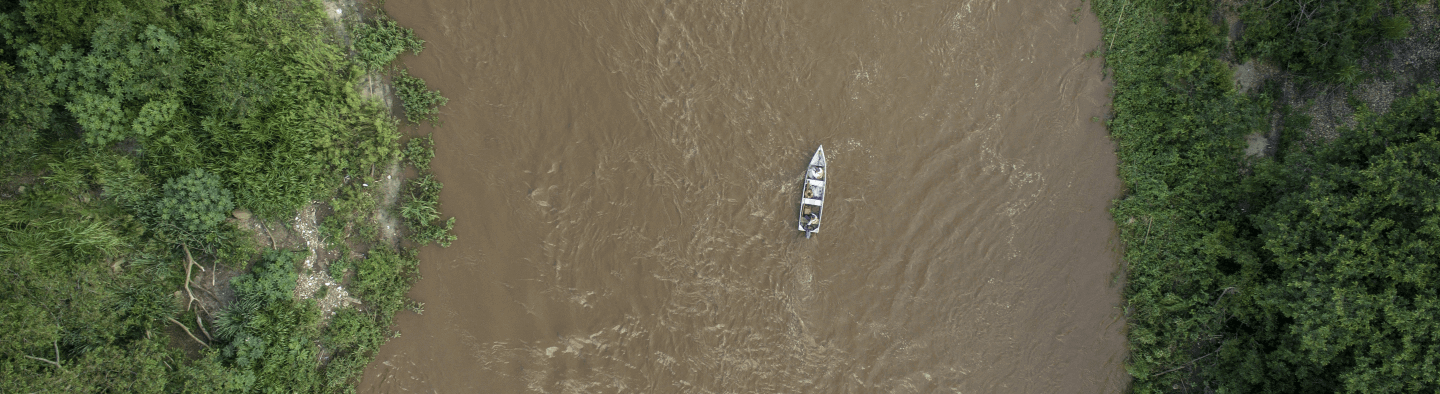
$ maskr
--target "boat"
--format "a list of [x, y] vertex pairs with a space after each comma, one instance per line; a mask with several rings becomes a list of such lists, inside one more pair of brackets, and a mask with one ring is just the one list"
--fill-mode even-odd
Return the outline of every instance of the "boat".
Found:
[[802, 179], [803, 183], [802, 188], [801, 208], [798, 228], [805, 233], [807, 240], [814, 233], [818, 233], [821, 222], [827, 177], [826, 170], [826, 161], [822, 144], [816, 151], [811, 159]]

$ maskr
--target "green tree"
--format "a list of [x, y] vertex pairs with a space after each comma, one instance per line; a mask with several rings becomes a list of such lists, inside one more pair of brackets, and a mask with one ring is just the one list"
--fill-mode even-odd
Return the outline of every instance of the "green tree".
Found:
[[1264, 273], [1250, 290], [1253, 307], [1239, 316], [1258, 342], [1232, 344], [1231, 354], [1238, 363], [1235, 372], [1254, 387], [1279, 391], [1415, 392], [1440, 390], [1440, 286], [1440, 163], [1440, 94], [1428, 86], [1413, 96], [1397, 100], [1384, 117], [1363, 110], [1356, 129], [1344, 131], [1339, 140], [1315, 147], [1313, 157], [1298, 156], [1293, 160], [1308, 167], [1308, 176], [1268, 181], [1270, 189], [1292, 190], [1253, 218], [1268, 258], [1251, 269]]

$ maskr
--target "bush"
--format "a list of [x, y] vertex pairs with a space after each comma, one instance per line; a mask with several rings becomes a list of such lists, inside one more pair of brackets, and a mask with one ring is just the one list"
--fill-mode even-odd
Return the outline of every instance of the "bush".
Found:
[[322, 381], [319, 372], [314, 368], [317, 352], [313, 342], [319, 339], [319, 310], [312, 301], [301, 303], [293, 300], [293, 292], [296, 285], [296, 265], [304, 256], [296, 252], [272, 250], [266, 253], [262, 261], [256, 264], [252, 273], [231, 279], [237, 300], [217, 317], [215, 324], [217, 336], [228, 341], [221, 353], [222, 357], [244, 376], [254, 376], [255, 384], [270, 388], [282, 388], [288, 391], [318, 391]]
[[1371, 0], [1341, 0], [1314, 2], [1250, 2], [1241, 7], [1241, 15], [1246, 27], [1239, 48], [1243, 54], [1265, 58], [1296, 74], [1319, 81], [1348, 83], [1357, 82], [1360, 73], [1358, 63], [1365, 55], [1364, 51], [1385, 39], [1403, 38], [1411, 26], [1404, 16], [1381, 16], [1381, 10], [1385, 8], [1395, 9], [1408, 2], [1394, 2]]
[[223, 221], [230, 210], [234, 208], [231, 193], [222, 186], [218, 176], [197, 168], [185, 176], [167, 181], [163, 189], [163, 197], [157, 203], [155, 208], [162, 226], [186, 234], [194, 235], [213, 231], [216, 225]]
[[406, 255], [382, 246], [371, 251], [367, 257], [354, 262], [356, 272], [355, 281], [352, 287], [357, 295], [361, 297], [382, 316], [390, 316], [405, 306], [407, 299], [405, 295], [414, 281], [418, 279], [418, 259], [413, 255]]
[[415, 54], [419, 54], [423, 47], [424, 41], [417, 38], [411, 29], [402, 27], [390, 19], [381, 19], [372, 24], [362, 25], [355, 30], [355, 40], [356, 60], [365, 70], [370, 71], [380, 70], [391, 62], [404, 51], [408, 50]]
[[429, 90], [424, 80], [419, 78], [410, 76], [406, 70], [400, 70], [393, 80], [397, 90], [397, 95], [401, 100], [407, 120], [415, 124], [422, 122], [429, 122], [432, 126], [438, 124], [438, 107], [448, 104], [448, 99], [440, 95], [439, 91]]
[[428, 135], [424, 137], [416, 137], [412, 138], [407, 142], [404, 153], [404, 157], [421, 173], [428, 173], [430, 170], [430, 162], [435, 157], [434, 148], [434, 142], [431, 136]]
[[401, 206], [402, 217], [406, 219], [406, 225], [411, 230], [410, 239], [423, 245], [434, 241], [443, 247], [448, 247], [456, 238], [451, 232], [456, 218], [452, 217], [442, 223], [439, 208], [439, 193], [442, 186], [432, 175], [427, 174], [412, 181], [407, 194]]

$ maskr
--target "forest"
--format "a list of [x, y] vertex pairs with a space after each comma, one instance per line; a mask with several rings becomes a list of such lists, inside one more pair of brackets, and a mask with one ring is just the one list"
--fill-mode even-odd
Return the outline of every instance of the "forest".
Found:
[[[1440, 93], [1436, 86], [1436, 2], [1427, 1], [1334, 0], [1330, 1], [1197, 1], [1095, 0], [1092, 5], [1106, 31], [1100, 49], [1114, 84], [1112, 116], [1105, 121], [1116, 144], [1125, 191], [1111, 209], [1125, 249], [1121, 269], [1130, 354], [1126, 364], [1134, 392], [1440, 392], [1440, 190]], [[1267, 70], [1257, 82], [1240, 82], [1255, 69]], [[1269, 144], [1251, 148], [1246, 136]], [[1341, 116], [1326, 115], [1331, 107], [1343, 107]]]
[[[376, 349], [395, 333], [389, 326], [401, 310], [424, 311], [404, 296], [417, 277], [416, 247], [452, 241], [453, 218], [443, 219], [438, 210], [439, 183], [428, 175], [433, 148], [428, 137], [404, 138], [403, 126], [434, 121], [445, 98], [391, 63], [403, 52], [420, 52], [424, 42], [374, 9], [341, 2], [342, 9], [328, 9], [318, 0], [22, 0], [0, 3], [0, 253], [0, 392], [350, 392]], [[382, 97], [361, 92], [380, 79], [392, 81], [401, 110], [394, 112]], [[389, 197], [382, 186], [408, 172], [410, 176]], [[404, 239], [383, 228], [393, 216]], [[330, 278], [334, 281], [315, 284], [299, 278]], [[316, 227], [305, 232], [303, 216]]]

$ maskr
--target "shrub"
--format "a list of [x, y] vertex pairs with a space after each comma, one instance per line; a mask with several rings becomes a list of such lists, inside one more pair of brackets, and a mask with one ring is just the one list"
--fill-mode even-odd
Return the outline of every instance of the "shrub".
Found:
[[225, 218], [228, 212], [234, 208], [231, 193], [221, 185], [219, 177], [213, 174], [197, 168], [185, 176], [167, 181], [163, 188], [163, 197], [156, 203], [156, 211], [162, 224], [166, 228], [175, 230], [183, 234], [199, 234], [211, 231]]
[[296, 265], [304, 257], [302, 253], [272, 250], [267, 252], [251, 273], [231, 279], [237, 300], [215, 319], [216, 335], [228, 341], [220, 356], [230, 362], [241, 376], [254, 376], [255, 383], [271, 389], [282, 388], [286, 391], [315, 392], [321, 383], [320, 372], [314, 368], [317, 352], [313, 342], [319, 339], [319, 310], [312, 301], [296, 302], [292, 295], [297, 282]]
[[414, 281], [418, 279], [418, 259], [413, 255], [403, 254], [382, 246], [371, 251], [367, 257], [354, 262], [356, 272], [355, 281], [352, 287], [357, 295], [363, 298], [367, 304], [379, 311], [381, 315], [389, 316], [404, 307], [407, 299], [405, 295]]
[[429, 90], [424, 80], [410, 75], [404, 70], [400, 70], [393, 81], [397, 90], [397, 95], [401, 100], [407, 120], [415, 124], [422, 122], [429, 122], [432, 126], [438, 123], [438, 107], [448, 104], [448, 99], [442, 96], [439, 91]]
[[1317, 2], [1251, 2], [1241, 7], [1241, 15], [1247, 27], [1239, 46], [1242, 54], [1266, 58], [1297, 74], [1316, 80], [1330, 82], [1355, 82], [1359, 77], [1358, 61], [1365, 55], [1364, 50], [1386, 39], [1402, 38], [1410, 27], [1409, 21], [1402, 16], [1385, 17], [1380, 14], [1385, 5], [1394, 8], [1407, 2], [1392, 2], [1380, 0], [1342, 0]]
[[430, 163], [435, 155], [434, 150], [434, 142], [431, 136], [427, 135], [428, 136], [411, 138], [407, 143], [404, 152], [404, 156], [420, 173], [427, 173], [430, 169]]
[[411, 29], [402, 27], [390, 19], [382, 19], [377, 21], [372, 25], [362, 25], [355, 30], [355, 59], [365, 70], [370, 71], [378, 70], [387, 65], [403, 52], [407, 50], [418, 55], [423, 48], [424, 41], [417, 38]]
[[440, 214], [438, 198], [442, 185], [428, 174], [412, 181], [407, 195], [401, 206], [401, 214], [411, 232], [410, 239], [423, 245], [434, 241], [443, 247], [448, 247], [456, 237], [450, 233], [456, 219], [452, 217], [442, 223]]

